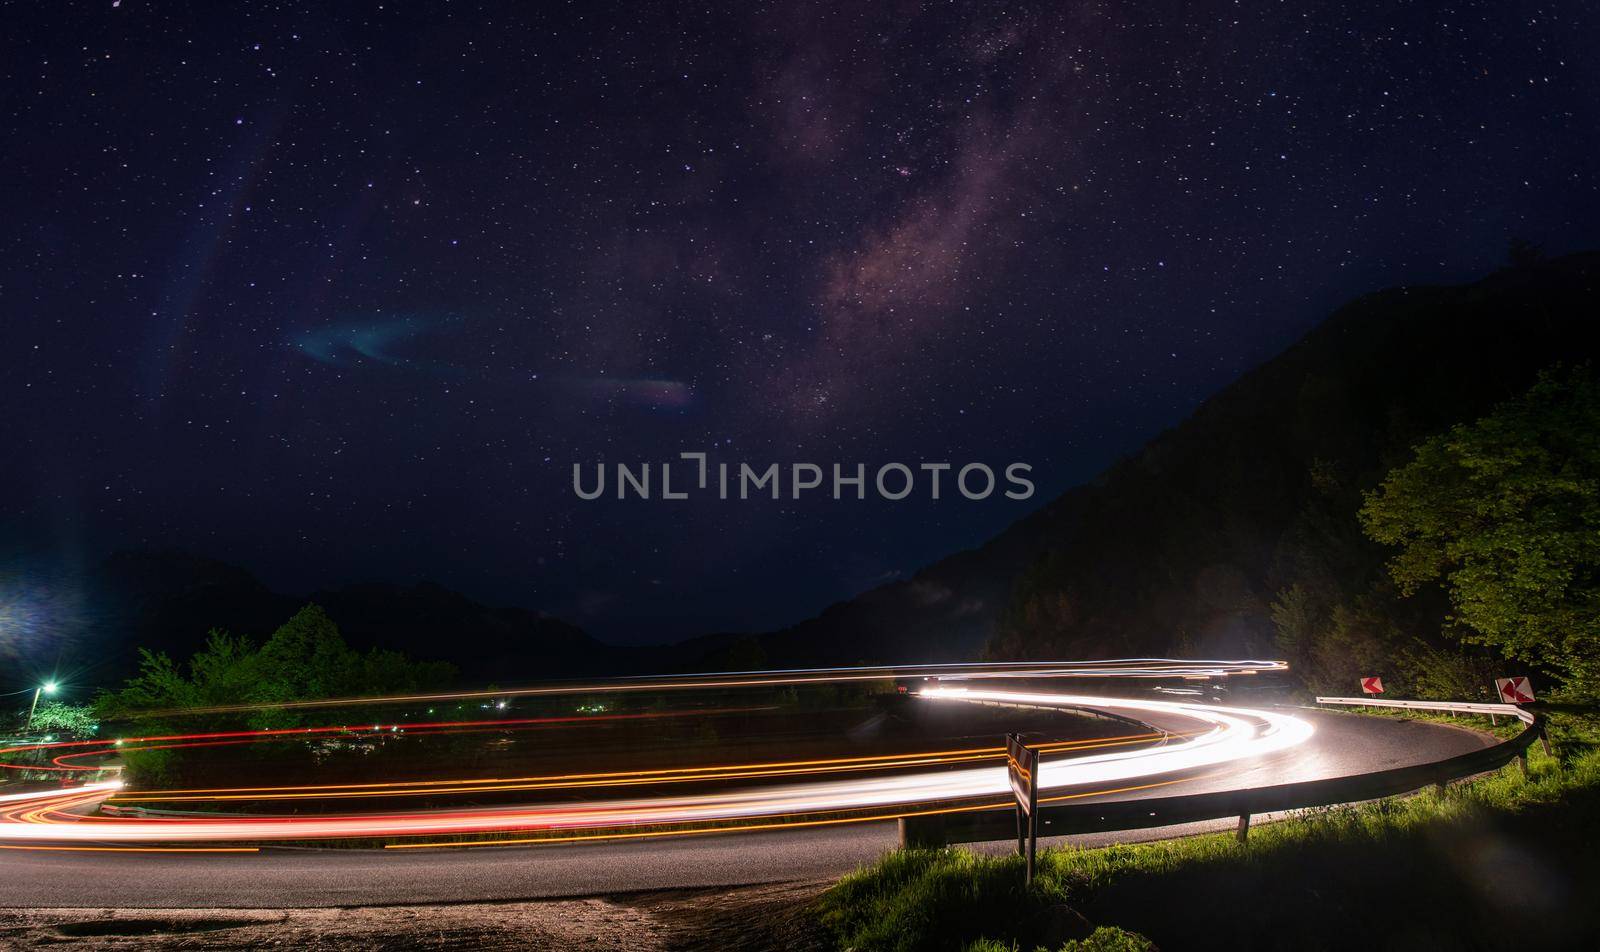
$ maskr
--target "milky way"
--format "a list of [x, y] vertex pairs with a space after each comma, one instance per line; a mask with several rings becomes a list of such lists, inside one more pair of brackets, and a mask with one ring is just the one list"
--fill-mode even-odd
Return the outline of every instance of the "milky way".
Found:
[[606, 636], [640, 641], [779, 625], [991, 535], [1040, 501], [604, 505], [571, 498], [571, 464], [669, 459], [686, 450], [773, 461], [1027, 460], [1047, 500], [1180, 419], [1207, 395], [1288, 344], [1348, 297], [1390, 284], [1464, 280], [1494, 269], [1514, 236], [1560, 252], [1594, 245], [1599, 94], [1594, 4], [1180, 3], [450, 4], [159, 5], [128, 2], [11, 8], [3, 36], [0, 376], [6, 464], [0, 471], [0, 561], [90, 561], [114, 546], [178, 547], [238, 562], [289, 591], [367, 579], [435, 579], [483, 599], [548, 609]]

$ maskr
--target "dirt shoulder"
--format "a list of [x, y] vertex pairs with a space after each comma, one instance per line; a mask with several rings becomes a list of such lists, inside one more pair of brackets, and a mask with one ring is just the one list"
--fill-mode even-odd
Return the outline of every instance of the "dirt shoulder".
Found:
[[0, 948], [34, 948], [68, 943], [79, 949], [208, 950], [275, 947], [302, 950], [439, 949], [510, 950], [625, 950], [629, 952], [677, 952], [698, 949], [819, 951], [827, 947], [804, 910], [829, 883], [810, 882], [719, 890], [683, 890], [573, 900], [291, 910], [195, 909], [190, 910], [42, 909], [0, 911]]

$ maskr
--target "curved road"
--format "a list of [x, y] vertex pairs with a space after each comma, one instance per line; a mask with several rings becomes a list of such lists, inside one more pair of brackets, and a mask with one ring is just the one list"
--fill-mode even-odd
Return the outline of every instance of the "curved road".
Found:
[[[657, 889], [730, 886], [835, 877], [873, 860], [897, 843], [894, 823], [878, 822], [773, 832], [723, 833], [655, 839], [467, 849], [384, 850], [267, 848], [253, 853], [120, 853], [0, 847], [0, 907], [277, 908], [516, 900], [623, 893]], [[1206, 776], [1146, 792], [1114, 795], [1111, 799], [1240, 788], [1340, 776], [1435, 761], [1490, 745], [1488, 736], [1449, 726], [1294, 708], [1292, 714], [1316, 728], [1310, 740], [1294, 748], [1233, 764], [1224, 776]], [[1158, 830], [1065, 839], [1075, 842], [1103, 842], [1163, 835]], [[1166, 729], [1158, 716], [1140, 718]]]

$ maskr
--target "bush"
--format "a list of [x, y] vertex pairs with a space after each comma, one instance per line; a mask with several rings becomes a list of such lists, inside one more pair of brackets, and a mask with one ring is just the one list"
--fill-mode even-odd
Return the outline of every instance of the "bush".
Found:
[[[1098, 928], [1086, 938], [1070, 940], [1060, 946], [1058, 952], [1156, 952], [1156, 945], [1143, 936], [1112, 926], [1103, 926]], [[1015, 943], [1005, 943], [989, 939], [981, 939], [969, 945], [965, 952], [1020, 952]], [[1042, 946], [1035, 952], [1048, 952]]]

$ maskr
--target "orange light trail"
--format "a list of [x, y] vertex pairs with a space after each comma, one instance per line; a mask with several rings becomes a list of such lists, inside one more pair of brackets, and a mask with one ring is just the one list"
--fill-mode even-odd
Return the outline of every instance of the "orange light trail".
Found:
[[[837, 814], [829, 822], [857, 822], [915, 812], [914, 803], [934, 803], [933, 812], [957, 809], [962, 801], [991, 801], [1005, 789], [1004, 767], [958, 766], [950, 769], [884, 776], [862, 776], [641, 799], [444, 810], [418, 813], [389, 812], [348, 815], [211, 818], [81, 818], [64, 811], [108, 794], [114, 785], [101, 785], [69, 797], [48, 793], [0, 823], [0, 836], [13, 840], [173, 843], [177, 841], [244, 842], [346, 838], [478, 835], [564, 830], [575, 837], [650, 826], [710, 829], [821, 822], [793, 817]], [[1047, 800], [1179, 782], [1201, 768], [1284, 749], [1308, 738], [1310, 726], [1286, 714], [1196, 704], [990, 691], [954, 691], [942, 688], [922, 693], [936, 699], [1150, 711], [1185, 716], [1209, 725], [1186, 739], [1163, 745], [1116, 749], [1041, 764], [1040, 784], [1051, 792]]]
[[[29, 846], [72, 844], [85, 849], [173, 849], [193, 844], [251, 844], [263, 841], [367, 838], [432, 841], [389, 843], [390, 848], [486, 845], [670, 836], [855, 823], [994, 808], [1006, 788], [1003, 748], [984, 746], [908, 753], [511, 777], [122, 792], [118, 782], [94, 783], [66, 790], [0, 795], [0, 841]], [[967, 702], [1031, 709], [1084, 709], [1137, 723], [1153, 715], [1190, 721], [1194, 729], [1137, 731], [1106, 738], [1056, 741], [1039, 746], [1057, 757], [1039, 764], [1044, 803], [1139, 791], [1183, 782], [1238, 762], [1287, 749], [1311, 737], [1311, 725], [1285, 713], [1208, 704], [951, 686], [974, 678], [1123, 677], [1211, 677], [1282, 668], [1277, 662], [1178, 662], [1137, 659], [1117, 662], [755, 672], [612, 683], [615, 690], [757, 686], [819, 680], [873, 680], [915, 672], [924, 682], [915, 693], [932, 701]], [[130, 803], [406, 797], [693, 784], [722, 785], [673, 793], [642, 791], [627, 798], [330, 814], [128, 816]], [[68, 761], [112, 752], [114, 743], [155, 746], [221, 745], [324, 736], [522, 729], [541, 726], [763, 710], [771, 707], [471, 721], [343, 725], [135, 737], [121, 741], [73, 741], [0, 749], [0, 754], [48, 749], [56, 758], [54, 769], [91, 770]], [[594, 685], [562, 685], [531, 689], [386, 699], [349, 699], [349, 704], [591, 691]], [[96, 815], [85, 810], [102, 803], [124, 815]]]
[[[1005, 808], [1011, 804], [1001, 802], [901, 812], [868, 816], [773, 822], [677, 830], [658, 830], [566, 836], [465, 841], [443, 841], [384, 845], [384, 849], [409, 849], [504, 846], [652, 838], [788, 829], [887, 821], [913, 817], [987, 811]], [[1154, 783], [1043, 798], [1039, 802], [1055, 802], [1153, 789], [1200, 778], [1178, 778]]]
[[[1005, 748], [993, 747], [956, 750], [753, 764], [475, 780], [422, 781], [316, 786], [203, 789], [137, 792], [111, 797], [107, 802], [113, 805], [130, 803], [300, 799], [405, 796], [657, 784], [774, 777], [816, 773], [850, 772], [978, 761], [1003, 755]], [[1042, 752], [1058, 753], [1152, 742], [1172, 735], [1147, 733], [1089, 740], [1056, 742], [1039, 745]]]
[[0, 844], [0, 850], [70, 852], [160, 853], [258, 853], [261, 849], [257, 847], [110, 847], [31, 845], [12, 845]]

